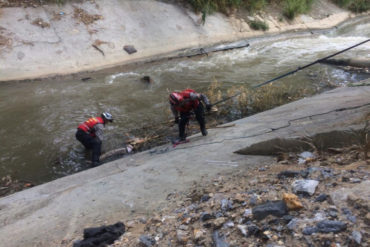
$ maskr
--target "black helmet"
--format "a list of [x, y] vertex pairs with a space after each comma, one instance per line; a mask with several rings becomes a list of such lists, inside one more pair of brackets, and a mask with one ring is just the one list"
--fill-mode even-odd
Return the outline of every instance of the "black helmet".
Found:
[[107, 112], [103, 112], [101, 115], [103, 119], [104, 119], [110, 122], [113, 122], [113, 118], [111, 114]]
[[174, 105], [178, 105], [182, 99], [182, 95], [177, 92], [174, 92], [170, 94], [169, 99], [170, 103]]

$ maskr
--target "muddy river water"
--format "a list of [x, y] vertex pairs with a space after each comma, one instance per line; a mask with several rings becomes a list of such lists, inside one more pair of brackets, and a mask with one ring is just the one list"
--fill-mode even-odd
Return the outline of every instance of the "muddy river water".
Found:
[[[219, 52], [199, 57], [176, 59], [134, 66], [128, 66], [90, 75], [91, 79], [83, 81], [80, 77], [71, 77], [62, 79], [38, 80], [27, 82], [5, 82], [0, 84], [0, 178], [6, 175], [10, 175], [18, 179], [41, 183], [86, 169], [88, 165], [84, 162], [86, 154], [81, 144], [75, 140], [76, 127], [81, 122], [104, 111], [109, 111], [115, 118], [114, 123], [106, 126], [106, 139], [102, 149], [106, 151], [124, 146], [129, 130], [145, 125], [155, 125], [169, 118], [168, 102], [168, 91], [190, 87], [198, 91], [206, 91], [211, 82], [221, 82], [225, 90], [231, 86], [246, 84], [255, 85], [262, 82], [363, 41], [370, 37], [370, 22], [363, 21], [358, 23], [344, 26], [332, 31], [307, 37], [282, 37], [278, 39], [267, 38], [261, 39], [251, 39], [249, 47], [225, 52]], [[318, 64], [281, 80], [277, 83], [293, 82], [301, 88], [314, 83], [321, 85], [317, 80], [324, 79], [341, 86], [370, 76], [369, 75], [350, 72], [331, 66]], [[370, 59], [370, 42], [337, 56], [341, 58], [364, 57]], [[149, 85], [139, 80], [144, 76], [150, 76], [154, 82]], [[311, 77], [313, 73], [320, 76]]]

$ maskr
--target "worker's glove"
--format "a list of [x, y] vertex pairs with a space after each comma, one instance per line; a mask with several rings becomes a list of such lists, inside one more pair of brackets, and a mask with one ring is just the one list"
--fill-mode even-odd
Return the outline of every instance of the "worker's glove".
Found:
[[212, 106], [211, 104], [207, 104], [206, 106], [206, 110], [209, 112], [211, 110]]
[[175, 117], [175, 122], [174, 120], [175, 124], [177, 124], [179, 123], [179, 117]]
[[131, 153], [133, 150], [133, 146], [131, 145], [127, 145], [126, 148], [127, 153]]

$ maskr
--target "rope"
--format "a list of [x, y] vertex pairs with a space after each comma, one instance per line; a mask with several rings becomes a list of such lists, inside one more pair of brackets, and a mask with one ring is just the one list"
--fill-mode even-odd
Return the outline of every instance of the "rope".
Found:
[[[317, 63], [319, 63], [325, 60], [335, 56], [349, 50], [361, 45], [370, 41], [370, 39], [368, 39], [364, 41], [352, 46], [340, 51], [333, 54], [317, 60], [304, 66], [298, 68], [292, 71], [291, 71], [279, 76], [272, 79], [256, 85], [252, 87], [253, 89], [258, 88], [265, 85], [273, 82], [289, 75], [293, 74], [297, 72], [313, 65]], [[216, 102], [211, 105], [213, 106], [223, 102], [233, 98], [241, 94], [241, 92], [231, 96]]]

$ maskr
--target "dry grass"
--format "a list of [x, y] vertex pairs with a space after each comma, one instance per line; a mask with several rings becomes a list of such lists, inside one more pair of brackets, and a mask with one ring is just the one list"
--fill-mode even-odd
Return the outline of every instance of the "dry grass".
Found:
[[235, 114], [232, 119], [244, 117], [255, 113], [264, 111], [287, 103], [315, 93], [315, 90], [306, 88], [297, 88], [296, 86], [287, 84], [270, 84], [257, 89], [254, 89], [246, 86], [232, 87], [226, 90], [222, 90], [222, 84], [216, 81], [210, 85], [207, 94], [211, 102], [217, 102], [228, 97], [233, 97], [229, 100], [221, 103], [217, 106], [219, 115], [226, 115]]
[[39, 18], [35, 19], [32, 23], [34, 25], [38, 26], [42, 28], [49, 28], [50, 26], [50, 24], [46, 22], [41, 18]]
[[89, 25], [98, 20], [102, 19], [104, 18], [100, 15], [92, 15], [88, 13], [84, 10], [80, 8], [75, 8], [74, 11], [74, 15], [73, 17], [86, 25]]

